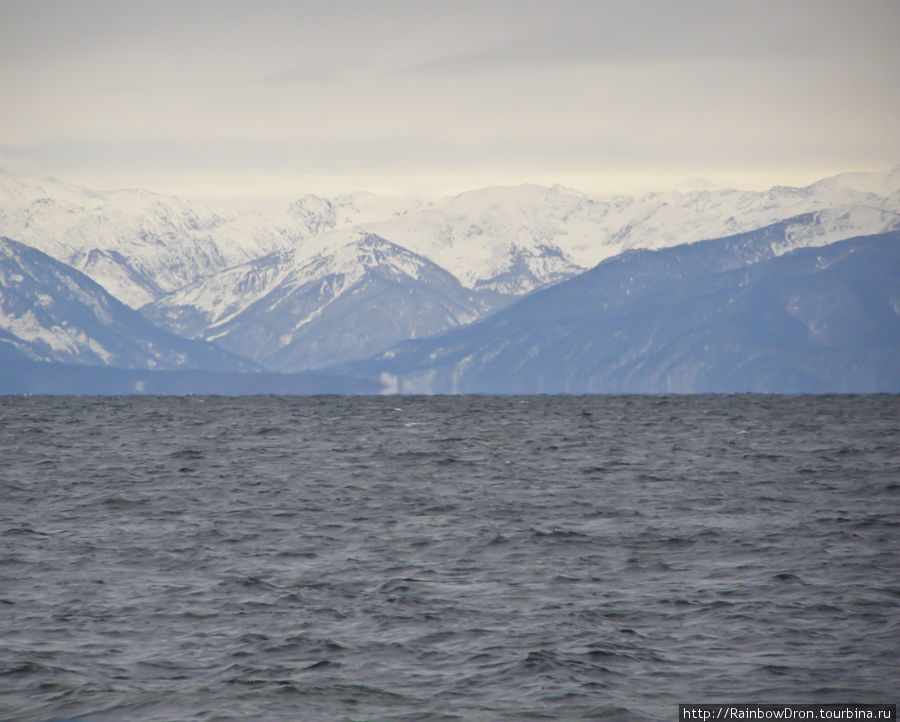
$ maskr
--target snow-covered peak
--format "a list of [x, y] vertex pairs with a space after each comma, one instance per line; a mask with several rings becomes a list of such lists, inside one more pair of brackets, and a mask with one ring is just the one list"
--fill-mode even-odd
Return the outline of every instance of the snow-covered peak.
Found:
[[357, 192], [349, 194], [339, 195], [331, 199], [324, 198], [314, 194], [308, 194], [291, 204], [288, 210], [288, 215], [306, 225], [309, 230], [309, 235], [326, 232], [354, 224], [397, 217], [424, 205], [419, 201], [407, 201], [384, 198], [368, 192]]
[[17, 205], [24, 206], [40, 198], [52, 199], [64, 204], [85, 204], [98, 197], [99, 192], [67, 183], [50, 177], [23, 174], [8, 172], [0, 169], [0, 196], [3, 200], [4, 206], [13, 207]]
[[342, 276], [344, 284], [352, 284], [367, 273], [376, 270], [382, 273], [394, 273], [416, 280], [427, 267], [438, 268], [433, 263], [409, 250], [372, 233], [356, 227], [349, 227], [307, 239], [296, 249], [281, 256], [280, 263], [286, 270], [281, 282], [301, 285], [314, 279], [326, 276]]
[[[215, 211], [201, 203], [140, 189], [121, 189], [101, 191], [75, 185], [48, 177], [0, 172], [0, 211], [9, 223], [17, 217], [27, 218], [32, 224], [50, 221], [62, 212], [69, 216], [91, 215], [96, 221], [104, 215], [116, 220], [142, 218], [147, 228], [160, 220], [177, 225], [195, 226], [223, 221], [237, 215], [219, 210]], [[76, 219], [70, 217], [67, 222], [56, 223], [56, 230], [68, 230]], [[99, 239], [95, 237], [77, 237], [85, 248]], [[54, 224], [49, 223], [46, 230], [54, 230]]]
[[826, 209], [815, 213], [813, 221], [808, 223], [796, 222], [788, 225], [785, 235], [788, 243], [779, 253], [794, 250], [799, 248], [824, 246], [842, 240], [853, 237], [892, 231], [900, 228], [900, 213], [866, 205], [846, 205]]
[[[565, 233], [566, 220], [590, 199], [584, 194], [532, 185], [513, 187], [494, 187], [466, 192], [408, 213], [400, 218], [359, 225], [364, 228], [432, 260], [455, 275], [465, 285], [472, 288], [505, 275], [522, 263], [529, 279], [521, 278], [515, 282], [515, 293], [526, 292], [581, 269], [556, 246], [555, 240]], [[511, 289], [497, 288], [503, 293]]]
[[164, 297], [155, 305], [157, 309], [192, 308], [192, 315], [199, 314], [196, 328], [176, 327], [179, 333], [193, 337], [202, 328], [220, 325], [263, 298], [275, 288], [298, 288], [328, 277], [339, 278], [342, 287], [349, 287], [373, 268], [417, 279], [429, 262], [384, 239], [356, 228], [345, 228], [303, 240], [298, 248], [267, 255], [198, 280]]
[[[301, 238], [323, 231], [322, 222], [312, 213], [303, 218], [289, 213], [269, 214], [213, 209], [205, 204], [143, 190], [96, 191], [41, 177], [0, 173], [0, 232], [36, 248], [86, 273], [125, 303], [136, 308], [207, 275], [273, 252], [295, 248]], [[344, 225], [356, 220], [357, 216], [345, 208], [339, 221]], [[332, 202], [319, 198], [318, 206], [327, 210]]]
[[[485, 188], [466, 192], [394, 219], [359, 225], [440, 264], [470, 287], [507, 281], [516, 268], [528, 269], [515, 283], [496, 288], [504, 292], [523, 293], [553, 282], [630, 248], [660, 248], [748, 231], [806, 213], [858, 205], [882, 210], [888, 218], [900, 209], [897, 196], [886, 197], [824, 181], [805, 188], [774, 187], [762, 192], [733, 190], [651, 193], [638, 197], [623, 196], [594, 197], [561, 186], [547, 187], [532, 185]], [[860, 215], [867, 220], [857, 233], [877, 233], [886, 228], [870, 224], [878, 214]], [[893, 171], [883, 175], [891, 181]]]
[[892, 169], [879, 172], [848, 172], [824, 179], [813, 184], [809, 187], [818, 191], [835, 191], [850, 190], [882, 197], [887, 197], [900, 191], [900, 164], [896, 164]]
[[485, 305], [439, 266], [381, 237], [355, 228], [346, 228], [304, 240], [297, 249], [269, 255], [213, 275], [166, 296], [142, 310], [152, 320], [190, 338], [204, 338], [232, 349], [243, 348], [246, 354], [276, 370], [291, 371], [334, 363], [334, 359], [355, 358], [411, 336], [433, 333], [476, 319]]
[[292, 204], [287, 211], [290, 216], [297, 219], [312, 231], [316, 233], [332, 230], [337, 227], [337, 214], [333, 203], [314, 194], [309, 194]]
[[47, 178], [13, 174], [0, 174], [0, 233], [25, 243], [84, 272], [130, 306], [137, 307], [158, 296], [161, 292], [179, 287], [200, 274], [223, 267], [231, 260], [226, 249], [220, 248], [211, 237], [215, 230], [237, 217], [213, 210], [203, 204], [141, 190], [94, 191]]
[[444, 208], [470, 214], [482, 214], [492, 209], [502, 208], [506, 209], [515, 208], [524, 213], [549, 205], [556, 207], [571, 205], [589, 197], [587, 194], [558, 185], [550, 187], [534, 184], [521, 184], [514, 186], [494, 186], [466, 191], [451, 197], [440, 205]]
[[35, 360], [132, 368], [200, 368], [230, 370], [247, 370], [254, 365], [230, 356], [214, 346], [187, 341], [155, 327], [134, 310], [128, 308], [83, 274], [27, 245], [0, 237], [0, 343], [10, 345], [27, 358]]
[[[295, 252], [303, 262], [324, 251], [336, 260], [352, 240], [351, 232], [373, 233], [446, 269], [470, 289], [491, 289], [504, 294], [522, 294], [558, 281], [629, 248], [658, 248], [743, 232], [806, 213], [856, 206], [875, 209], [888, 218], [900, 210], [900, 166], [880, 174], [847, 173], [801, 188], [777, 186], [762, 192], [731, 190], [705, 190], [596, 197], [562, 186], [498, 186], [474, 190], [431, 203], [405, 202], [362, 192], [328, 198], [308, 194], [280, 213], [239, 213], [141, 190], [96, 191], [45, 178], [0, 173], [0, 233], [25, 242], [86, 273], [127, 304], [136, 308], [213, 273], [274, 253]], [[866, 219], [864, 227], [846, 229], [850, 235], [886, 230], [870, 226], [878, 213], [852, 215]]]

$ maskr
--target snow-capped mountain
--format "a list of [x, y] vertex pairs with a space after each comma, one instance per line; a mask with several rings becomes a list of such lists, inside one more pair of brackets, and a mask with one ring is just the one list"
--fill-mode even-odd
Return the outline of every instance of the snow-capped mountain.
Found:
[[810, 187], [815, 193], [832, 192], [840, 192], [844, 190], [850, 190], [882, 197], [888, 197], [900, 193], [900, 163], [891, 169], [880, 172], [847, 172], [815, 182]]
[[[510, 303], [526, 284], [537, 285], [536, 258], [529, 251], [550, 253], [535, 246], [524, 252], [524, 240], [519, 247], [519, 264], [499, 272], [492, 283], [476, 281], [468, 289], [445, 270], [398, 245], [360, 230], [360, 225], [302, 240], [293, 251], [273, 254], [204, 278], [141, 309], [152, 321], [188, 338], [202, 338], [249, 357], [273, 370], [292, 371], [321, 367], [341, 361], [364, 358], [406, 338], [417, 338], [470, 323]], [[784, 223], [777, 238], [773, 238], [770, 253], [781, 254], [798, 247], [817, 246], [860, 233], [878, 232], [900, 226], [900, 216], [867, 205], [809, 213]], [[374, 303], [362, 289], [376, 277], [392, 279], [391, 290]], [[577, 274], [576, 266], [543, 275], [541, 287]], [[381, 245], [377, 254], [368, 247], [375, 242]], [[558, 248], [550, 258], [558, 260], [563, 256]], [[410, 245], [416, 245], [414, 237], [403, 239]], [[391, 230], [389, 223], [378, 224]]]
[[751, 230], [795, 215], [824, 210], [852, 213], [867, 225], [847, 230], [849, 235], [887, 231], [900, 209], [900, 166], [886, 173], [847, 173], [801, 188], [775, 187], [763, 192], [727, 190], [648, 194], [639, 198], [625, 196], [595, 197], [559, 186], [548, 188], [531, 185], [479, 189], [429, 204], [397, 202], [362, 192], [328, 199], [308, 194], [279, 214], [237, 213], [178, 198], [137, 190], [99, 192], [46, 178], [0, 173], [0, 233], [30, 245], [86, 273], [129, 306], [138, 307], [211, 274], [269, 254], [302, 247], [301, 239], [353, 225], [428, 259], [454, 275], [465, 287], [519, 295], [556, 283], [628, 248], [658, 248]]
[[308, 194], [277, 214], [239, 213], [145, 191], [128, 190], [99, 192], [48, 179], [0, 173], [0, 231], [82, 271], [128, 305], [142, 308], [148, 318], [188, 338], [209, 340], [279, 371], [316, 368], [374, 354], [405, 338], [416, 338], [472, 323], [523, 295], [553, 286], [626, 250], [662, 248], [754, 230], [785, 220], [770, 252], [776, 255], [807, 246], [821, 246], [850, 237], [885, 232], [900, 227], [900, 166], [882, 174], [847, 173], [801, 188], [775, 187], [763, 192], [729, 190], [600, 197], [561, 187], [522, 186], [479, 189], [431, 203], [401, 203], [362, 193], [328, 199]]
[[381, 379], [392, 393], [628, 393], [769, 391], [773, 392], [900, 391], [900, 230], [782, 253], [790, 223], [782, 223], [750, 233], [678, 247], [625, 252], [570, 280], [534, 294], [481, 321], [432, 338], [406, 341], [370, 360], [336, 367], [342, 372]]
[[320, 367], [336, 361], [368, 356], [406, 338], [422, 337], [471, 322], [502, 302], [495, 294], [473, 292], [460, 285], [456, 278], [428, 260], [375, 235], [350, 229], [317, 236], [293, 251], [271, 254], [200, 280], [145, 307], [142, 312], [151, 320], [189, 338], [202, 338], [249, 357], [273, 370], [290, 371]]
[[316, 196], [306, 196], [281, 214], [244, 213], [212, 208], [204, 204], [141, 190], [97, 191], [42, 177], [0, 173], [0, 234], [21, 241], [85, 273], [126, 304], [136, 308], [207, 275], [273, 252], [293, 248], [301, 238], [372, 217], [391, 217], [403, 211], [401, 206], [361, 192], [330, 201]]
[[215, 370], [246, 371], [256, 368], [254, 363], [236, 357], [214, 345], [182, 338], [157, 327], [113, 297], [85, 275], [33, 248], [5, 238], [0, 238], [0, 345], [7, 356], [33, 360], [147, 369], [180, 369], [199, 368]]
[[370, 222], [400, 217], [422, 206], [422, 202], [417, 200], [405, 201], [383, 198], [369, 192], [357, 192], [338, 196], [328, 199], [312, 194], [308, 194], [290, 205], [286, 211], [289, 216], [299, 221], [307, 236], [331, 231], [358, 223]]
[[548, 188], [532, 185], [515, 187], [497, 187], [470, 191], [411, 212], [399, 218], [373, 223], [360, 223], [362, 227], [433, 261], [453, 274], [467, 287], [474, 289], [489, 289], [506, 295], [521, 295], [571, 276], [584, 269], [568, 255], [559, 242], [566, 237], [571, 227], [582, 220], [581, 213], [590, 200], [586, 195], [558, 187]]
[[438, 263], [470, 288], [487, 287], [505, 293], [520, 295], [562, 280], [625, 250], [636, 248], [660, 248], [753, 230], [787, 218], [821, 210], [849, 217], [844, 227], [833, 226], [827, 241], [889, 230], [897, 220], [900, 209], [900, 166], [882, 174], [846, 174], [802, 188], [775, 187], [763, 192], [729, 190], [661, 193], [651, 193], [639, 198], [620, 196], [599, 198], [559, 186], [548, 188], [530, 185], [474, 190], [411, 212], [399, 218], [361, 226]]
[[182, 285], [199, 273], [209, 273], [227, 265], [226, 253], [203, 236], [229, 219], [202, 205], [138, 190], [99, 192], [49, 179], [3, 173], [0, 177], [0, 233], [36, 248], [88, 275], [127, 305], [138, 306]]

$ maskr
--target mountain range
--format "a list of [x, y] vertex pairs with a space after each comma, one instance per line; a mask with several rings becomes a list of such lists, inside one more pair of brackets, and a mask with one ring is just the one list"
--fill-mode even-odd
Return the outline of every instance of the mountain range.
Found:
[[123, 304], [87, 276], [33, 248], [0, 236], [0, 338], [9, 358], [14, 356], [34, 360], [140, 369], [171, 369], [188, 368], [218, 371], [247, 371], [262, 370], [256, 364], [212, 344], [183, 338], [154, 325], [137, 312]]
[[[681, 347], [698, 341], [696, 329], [683, 329], [681, 346], [661, 333], [640, 336], [641, 324], [664, 318], [675, 302], [661, 294], [664, 288], [689, 300], [665, 328], [677, 329], [712, 297], [692, 297], [679, 283], [695, 288], [749, 268], [783, 275], [803, 249], [830, 248], [844, 239], [879, 235], [889, 247], [900, 224], [900, 166], [883, 173], [847, 173], [800, 188], [777, 187], [761, 192], [725, 190], [596, 197], [566, 188], [533, 186], [485, 188], [438, 201], [397, 202], [361, 192], [330, 199], [308, 194], [276, 214], [242, 213], [139, 190], [95, 191], [44, 178], [0, 173], [0, 277], [0, 358], [136, 369], [215, 369], [223, 373], [339, 371], [367, 383], [382, 378], [390, 390], [444, 392], [846, 389], [854, 386], [845, 372], [810, 372], [805, 383], [800, 376], [729, 372], [726, 361], [713, 361], [708, 341], [693, 355]], [[880, 256], [888, 297], [900, 276], [893, 255]], [[860, 388], [894, 383], [892, 374], [872, 371]], [[846, 335], [849, 356], [864, 354], [861, 346]], [[596, 324], [606, 324], [611, 338], [599, 344]], [[763, 339], [751, 334], [739, 356]], [[628, 268], [628, 283], [609, 270]], [[843, 289], [853, 297], [859, 289], [848, 280]], [[809, 275], [787, 275], [801, 287]], [[557, 347], [566, 352], [566, 363], [553, 355]], [[721, 339], [737, 331], [717, 327]], [[864, 308], [892, 308], [889, 301]], [[492, 344], [478, 345], [486, 332]], [[870, 257], [861, 247], [854, 258]], [[845, 281], [826, 275], [836, 287]]]
[[801, 248], [779, 256], [774, 252], [790, 225], [784, 222], [747, 234], [653, 251], [645, 250], [625, 252], [568, 281], [532, 295], [478, 323], [427, 339], [407, 341], [373, 359], [338, 366], [333, 371], [382, 380], [394, 393], [573, 393], [822, 392], [900, 391], [900, 231], [846, 240], [818, 248]]
[[308, 248], [269, 255], [201, 280], [142, 309], [148, 319], [188, 337], [208, 340], [239, 353], [243, 351], [268, 369], [287, 371], [317, 368], [348, 359], [368, 356], [404, 339], [429, 335], [473, 321], [495, 302], [493, 294], [465, 289], [454, 276], [430, 261], [373, 234], [353, 229], [334, 232], [321, 237], [321, 251], [309, 257]]

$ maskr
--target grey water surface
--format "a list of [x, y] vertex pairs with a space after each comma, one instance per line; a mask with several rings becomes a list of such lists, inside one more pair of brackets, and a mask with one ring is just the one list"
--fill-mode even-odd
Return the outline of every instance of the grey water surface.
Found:
[[183, 720], [676, 720], [680, 702], [898, 702], [900, 682], [900, 396], [371, 397], [1, 397], [0, 405], [0, 720]]

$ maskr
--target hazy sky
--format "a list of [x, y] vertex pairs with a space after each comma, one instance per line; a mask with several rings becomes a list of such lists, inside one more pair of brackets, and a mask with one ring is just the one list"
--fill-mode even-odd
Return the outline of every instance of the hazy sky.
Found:
[[383, 193], [440, 194], [493, 184], [561, 183], [591, 192], [687, 186], [698, 180], [747, 187], [804, 183], [843, 170], [880, 170], [900, 162], [900, 0], [604, 0], [539, 2], [500, 0], [271, 2], [88, 0], [60, 2], [0, 0], [0, 169], [48, 174], [96, 187], [138, 186], [190, 196], [325, 194], [361, 188]]

